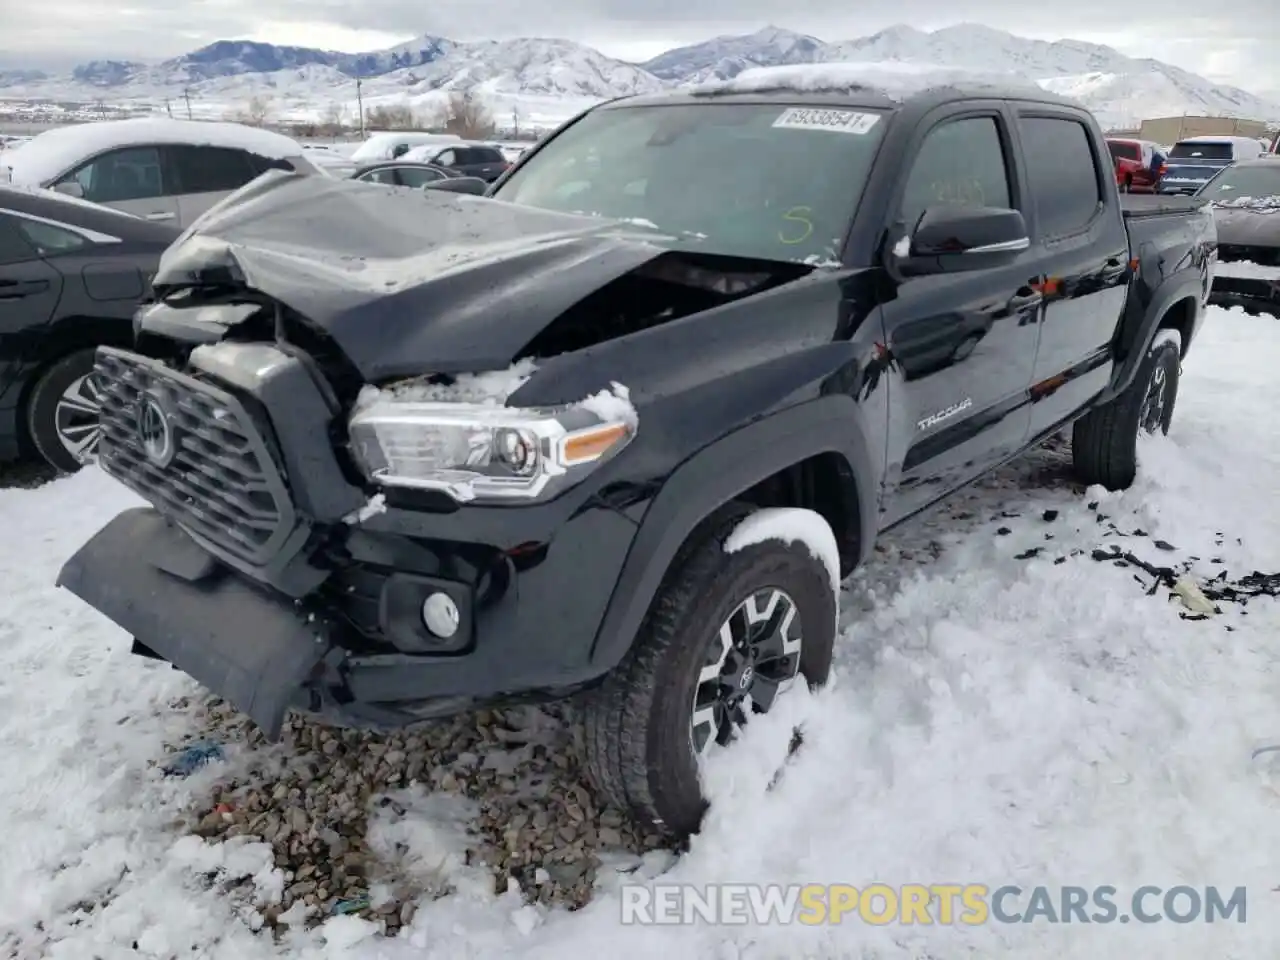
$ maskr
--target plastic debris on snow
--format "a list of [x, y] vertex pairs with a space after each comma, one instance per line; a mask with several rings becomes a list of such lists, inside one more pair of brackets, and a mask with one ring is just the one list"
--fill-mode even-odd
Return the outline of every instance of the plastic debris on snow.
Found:
[[[1222, 612], [1219, 602], [1229, 602], [1247, 606], [1250, 597], [1280, 597], [1280, 573], [1265, 573], [1254, 571], [1236, 580], [1229, 580], [1225, 569], [1207, 580], [1197, 579], [1191, 572], [1192, 565], [1202, 558], [1192, 555], [1176, 565], [1159, 565], [1113, 543], [1106, 548], [1095, 548], [1089, 554], [1094, 561], [1142, 571], [1151, 578], [1150, 583], [1135, 574], [1134, 578], [1149, 597], [1165, 587], [1171, 600], [1177, 600], [1186, 610], [1179, 615], [1184, 619], [1201, 620]], [[1099, 510], [1099, 502], [1093, 500], [1087, 507], [1106, 528], [1105, 535], [1123, 538], [1149, 538], [1148, 532], [1139, 528], [1125, 533]], [[1014, 559], [1028, 560], [1041, 555], [1046, 548], [1037, 546], [1014, 555]], [[1179, 549], [1163, 539], [1149, 539], [1156, 551], [1171, 553]], [[1054, 559], [1054, 563], [1063, 563], [1071, 556], [1077, 556], [1086, 552], [1078, 549]], [[1057, 519], [1058, 511], [1049, 509], [1042, 515], [1047, 523]], [[1008, 535], [1010, 528], [1002, 526], [995, 531], [996, 535]], [[1224, 534], [1218, 532], [1216, 546], [1222, 546]], [[1219, 563], [1221, 559], [1214, 557], [1210, 562]], [[1046, 534], [1046, 539], [1052, 539], [1052, 534]]]
[[164, 775], [171, 776], [186, 777], [196, 770], [213, 761], [225, 759], [221, 744], [211, 741], [198, 741], [184, 747], [174, 758], [162, 768]]

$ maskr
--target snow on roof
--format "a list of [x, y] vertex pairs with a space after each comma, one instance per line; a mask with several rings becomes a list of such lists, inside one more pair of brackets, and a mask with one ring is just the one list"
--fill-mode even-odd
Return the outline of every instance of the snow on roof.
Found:
[[445, 143], [428, 143], [413, 147], [397, 159], [404, 161], [425, 163], [431, 160], [441, 150], [445, 148]]
[[870, 94], [899, 99], [932, 89], [955, 85], [978, 86], [997, 86], [1002, 90], [1023, 90], [1045, 97], [1044, 89], [1015, 75], [995, 72], [983, 73], [922, 63], [899, 61], [877, 62], [832, 62], [749, 68], [731, 79], [705, 82], [692, 88], [694, 94], [761, 93], [782, 90], [803, 93], [842, 92]]
[[457, 135], [406, 131], [375, 133], [366, 140], [350, 155], [351, 159], [361, 162], [367, 162], [392, 158], [391, 149], [398, 144], [416, 144], [457, 143], [462, 140]]
[[110, 149], [145, 144], [173, 144], [227, 147], [245, 150], [274, 160], [302, 156], [301, 144], [280, 134], [236, 123], [143, 117], [121, 120], [95, 121], [50, 130], [38, 135], [15, 151], [5, 153], [4, 163], [10, 168], [12, 183], [36, 185], [47, 184], [68, 171], [83, 160]]

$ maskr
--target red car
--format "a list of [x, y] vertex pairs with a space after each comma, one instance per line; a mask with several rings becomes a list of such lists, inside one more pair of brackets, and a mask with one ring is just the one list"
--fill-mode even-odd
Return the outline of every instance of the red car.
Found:
[[1109, 138], [1107, 142], [1114, 164], [1117, 186], [1121, 192], [1149, 193], [1154, 192], [1166, 169], [1163, 163], [1153, 172], [1152, 168], [1153, 154], [1159, 147], [1152, 142], [1133, 139]]

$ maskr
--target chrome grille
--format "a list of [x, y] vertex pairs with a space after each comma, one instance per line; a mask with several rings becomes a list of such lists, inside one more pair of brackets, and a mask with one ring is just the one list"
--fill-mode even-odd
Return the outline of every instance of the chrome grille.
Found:
[[[215, 550], [257, 565], [274, 557], [292, 531], [295, 516], [283, 476], [269, 450], [266, 437], [239, 399], [215, 385], [180, 373], [158, 361], [105, 346], [98, 349], [95, 373], [101, 393], [101, 437], [97, 456], [103, 470], [152, 503], [162, 513]], [[169, 444], [157, 432], [157, 414], [167, 423]]]

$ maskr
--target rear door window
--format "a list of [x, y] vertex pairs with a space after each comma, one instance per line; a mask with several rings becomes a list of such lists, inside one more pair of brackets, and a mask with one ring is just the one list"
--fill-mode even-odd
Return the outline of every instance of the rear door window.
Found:
[[385, 167], [366, 172], [357, 178], [362, 182], [368, 182], [377, 183], [394, 186], [398, 184], [395, 168]]
[[419, 188], [426, 184], [443, 178], [444, 174], [437, 170], [427, 167], [402, 167], [397, 170], [400, 186]]
[[75, 251], [88, 246], [90, 242], [78, 233], [48, 223], [27, 220], [19, 218], [19, 230], [43, 258]]
[[0, 212], [0, 265], [14, 263], [34, 259], [36, 255], [35, 251], [22, 234], [19, 228], [20, 218], [13, 217]]
[[1041, 237], [1047, 239], [1068, 235], [1083, 230], [1093, 219], [1102, 204], [1101, 184], [1088, 129], [1083, 124], [1073, 119], [1054, 117], [1021, 117], [1019, 121], [1019, 131]]
[[467, 164], [486, 164], [503, 162], [503, 157], [498, 150], [487, 147], [470, 147], [465, 149], [463, 162]]
[[237, 149], [207, 146], [173, 146], [167, 148], [175, 173], [177, 192], [186, 194], [234, 191], [257, 176], [257, 172], [247, 153]]

